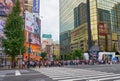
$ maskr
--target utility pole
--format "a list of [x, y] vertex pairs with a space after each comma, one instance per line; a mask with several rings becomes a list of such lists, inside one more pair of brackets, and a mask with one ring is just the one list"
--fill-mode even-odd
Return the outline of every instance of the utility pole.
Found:
[[30, 68], [30, 56], [31, 50], [30, 45], [32, 40], [31, 39], [30, 33], [29, 32], [28, 39], [28, 45], [29, 43], [28, 50], [28, 68]]

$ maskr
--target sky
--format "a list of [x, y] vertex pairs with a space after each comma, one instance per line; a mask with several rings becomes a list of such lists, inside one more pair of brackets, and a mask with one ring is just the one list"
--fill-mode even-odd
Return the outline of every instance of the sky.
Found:
[[59, 41], [59, 0], [40, 0], [40, 12], [41, 26], [41, 33], [44, 34], [52, 34], [52, 37], [54, 41]]

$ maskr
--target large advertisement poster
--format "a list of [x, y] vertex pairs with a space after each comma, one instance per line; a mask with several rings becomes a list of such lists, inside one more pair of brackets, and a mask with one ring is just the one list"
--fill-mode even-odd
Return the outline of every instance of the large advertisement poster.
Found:
[[39, 13], [40, 1], [41, 0], [33, 0], [33, 12], [35, 13]]
[[25, 13], [25, 30], [26, 30], [32, 33], [34, 32], [34, 18], [33, 14], [27, 11]]
[[27, 11], [25, 13], [25, 30], [26, 30], [32, 33], [36, 34], [40, 34], [40, 26], [41, 25], [40, 21], [41, 23], [40, 19], [33, 14]]
[[14, 4], [13, 0], [0, 0], [0, 16], [7, 16], [12, 10], [12, 8]]
[[41, 40], [40, 42], [40, 37], [41, 33], [40, 35], [41, 26], [41, 22], [39, 18], [37, 17], [35, 17], [37, 16], [33, 14], [27, 11], [26, 10], [25, 23], [25, 29], [27, 32], [26, 36], [27, 34], [26, 39], [27, 43], [30, 37], [32, 41], [31, 40], [31, 44], [41, 45], [40, 44]]
[[105, 24], [101, 22], [99, 23], [98, 24], [98, 31], [100, 36], [105, 36], [106, 35], [108, 31], [107, 32], [107, 28], [106, 24]]
[[[0, 0], [0, 16], [8, 16], [11, 12], [13, 7], [16, 0]], [[21, 7], [21, 11], [20, 15], [23, 16], [24, 11], [25, 7], [24, 3], [25, 5], [24, 1], [25, 3], [25, 0], [19, 0], [20, 2]]]
[[40, 39], [39, 35], [35, 35], [34, 33], [28, 32], [27, 32], [26, 36], [27, 34], [26, 38], [26, 42], [29, 42], [29, 37], [31, 40], [31, 44], [40, 45]]
[[32, 33], [36, 34], [40, 34], [40, 27], [41, 23], [39, 22], [41, 22], [39, 18], [34, 15], [34, 32]]
[[0, 19], [0, 37], [4, 36], [3, 33], [4, 25], [5, 27], [6, 18], [2, 18], [4, 19]]

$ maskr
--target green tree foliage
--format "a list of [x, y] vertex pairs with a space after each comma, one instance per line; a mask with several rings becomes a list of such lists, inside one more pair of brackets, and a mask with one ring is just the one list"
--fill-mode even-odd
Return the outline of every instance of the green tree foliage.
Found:
[[55, 61], [59, 60], [59, 56], [55, 55], [53, 55], [53, 58]]
[[15, 61], [15, 57], [20, 54], [20, 50], [22, 54], [23, 53], [25, 52], [24, 41], [24, 31], [23, 27], [24, 25], [23, 20], [20, 15], [21, 10], [20, 9], [20, 4], [19, 0], [17, 0], [15, 5], [14, 6], [12, 11], [7, 18], [7, 19], [4, 30], [5, 38], [3, 38], [2, 43], [2, 47], [4, 48], [4, 52], [10, 56], [11, 56], [12, 60], [12, 68], [14, 68]]
[[72, 60], [72, 54], [68, 53], [67, 55], [66, 53], [66, 60]]
[[83, 57], [83, 51], [79, 49], [75, 49], [73, 53], [74, 58], [78, 59], [76, 58], [78, 57], [81, 61]]
[[46, 52], [42, 52], [41, 55], [42, 59], [44, 60], [47, 54]]

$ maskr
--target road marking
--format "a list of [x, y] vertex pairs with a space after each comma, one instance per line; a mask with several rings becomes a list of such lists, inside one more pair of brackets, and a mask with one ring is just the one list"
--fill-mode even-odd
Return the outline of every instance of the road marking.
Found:
[[100, 81], [98, 80], [85, 80], [88, 81]]
[[[50, 78], [54, 79], [52, 80], [65, 81], [74, 81], [79, 80], [94, 81], [99, 81], [104, 80], [102, 81], [112, 79], [116, 79], [120, 78], [120, 74], [117, 74], [104, 72], [91, 70], [80, 69], [66, 68], [62, 68], [64, 67], [60, 68], [39, 68], [41, 69], [38, 68], [32, 69], [39, 72], [49, 77]], [[120, 81], [119, 79], [118, 81]]]
[[[98, 80], [99, 81], [109, 80], [109, 79], [117, 79], [117, 78], [120, 78], [120, 76], [117, 76], [117, 77], [108, 77], [108, 78], [106, 77], [107, 78], [95, 79], [95, 80]], [[120, 81], [119, 79], [118, 81]], [[94, 79], [93, 79], [94, 80]], [[115, 81], [116, 81], [116, 80]]]
[[113, 80], [116, 81], [120, 81], [120, 79], [118, 80]]
[[[69, 80], [72, 81], [79, 80], [88, 79], [88, 81], [89, 81], [90, 78], [92, 80], [90, 81], [94, 80], [93, 81], [95, 80], [98, 81], [111, 79], [115, 79], [120, 78], [120, 74], [116, 74], [112, 75], [108, 75], [104, 76], [106, 75], [100, 76], [88, 77], [86, 76], [79, 78], [72, 79], [60, 80], [57, 81], [65, 81]], [[102, 78], [100, 79], [93, 79], [95, 78]], [[116, 77], [117, 76], [119, 77]], [[105, 79], [105, 77], [106, 77], [106, 78]], [[109, 78], [108, 79], [108, 77], [109, 77]]]
[[15, 76], [20, 76], [21, 74], [17, 69], [15, 72]]

